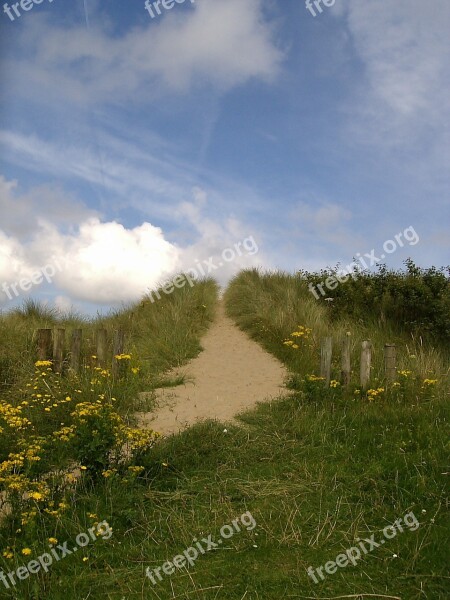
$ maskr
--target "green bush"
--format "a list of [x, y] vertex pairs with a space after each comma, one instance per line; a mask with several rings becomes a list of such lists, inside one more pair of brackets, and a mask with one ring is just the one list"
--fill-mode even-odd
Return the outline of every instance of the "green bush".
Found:
[[[318, 302], [327, 305], [333, 319], [338, 320], [343, 316], [353, 318], [365, 326], [375, 321], [383, 324], [387, 322], [399, 331], [407, 333], [443, 343], [450, 341], [450, 267], [438, 269], [434, 267], [424, 269], [416, 266], [409, 258], [405, 263], [406, 270], [388, 270], [385, 265], [380, 265], [377, 272], [355, 270], [345, 282], [340, 283], [333, 290], [325, 286], [326, 295], [319, 294]], [[316, 285], [324, 282], [329, 277], [335, 277], [339, 268], [312, 273], [300, 270], [299, 277], [307, 283]]]

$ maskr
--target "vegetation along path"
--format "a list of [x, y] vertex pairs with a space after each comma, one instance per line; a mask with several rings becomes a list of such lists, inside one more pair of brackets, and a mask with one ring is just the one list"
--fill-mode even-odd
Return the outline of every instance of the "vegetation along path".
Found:
[[288, 390], [282, 386], [287, 372], [284, 366], [236, 327], [232, 320], [225, 315], [223, 303], [219, 302], [215, 320], [202, 340], [203, 352], [185, 366], [170, 374], [176, 376], [182, 373], [186, 376], [186, 383], [176, 388], [165, 388], [157, 390], [157, 407], [152, 413], [139, 413], [138, 418], [141, 426], [151, 428], [165, 435], [177, 432], [201, 420], [208, 419], [217, 419], [223, 422], [231, 421], [240, 412], [256, 405], [258, 401], [288, 394]]

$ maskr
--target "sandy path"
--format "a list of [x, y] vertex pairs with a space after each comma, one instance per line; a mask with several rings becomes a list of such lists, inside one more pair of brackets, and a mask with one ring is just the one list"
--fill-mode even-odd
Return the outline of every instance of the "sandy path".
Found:
[[282, 364], [239, 330], [229, 318], [225, 316], [223, 305], [219, 302], [216, 318], [202, 340], [203, 352], [196, 358], [173, 373], [185, 373], [192, 382], [178, 387], [157, 390], [158, 409], [151, 413], [139, 413], [137, 417], [141, 426], [151, 428], [165, 435], [174, 433], [203, 419], [217, 419], [223, 422], [231, 421], [236, 414], [255, 405], [258, 401], [283, 395], [290, 393], [282, 386], [287, 371]]

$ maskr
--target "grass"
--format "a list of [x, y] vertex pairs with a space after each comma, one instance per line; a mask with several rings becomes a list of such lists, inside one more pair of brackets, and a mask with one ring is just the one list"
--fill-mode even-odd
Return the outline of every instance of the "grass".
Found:
[[[42, 522], [38, 530], [63, 540], [72, 540], [89, 526], [88, 512], [108, 521], [114, 531], [111, 540], [99, 540], [82, 553], [90, 558], [85, 564], [81, 556], [71, 556], [54, 566], [47, 576], [22, 582], [18, 598], [193, 598], [268, 599], [310, 596], [318, 598], [356, 593], [386, 594], [411, 600], [417, 598], [443, 599], [447, 597], [445, 542], [446, 531], [444, 478], [447, 438], [442, 425], [448, 417], [445, 407], [438, 402], [422, 407], [394, 407], [342, 402], [328, 408], [297, 398], [268, 403], [242, 417], [243, 427], [225, 427], [210, 421], [157, 445], [141, 463], [146, 471], [130, 484], [113, 478], [92, 489], [79, 490], [76, 511], [55, 531]], [[217, 541], [220, 528], [249, 510], [257, 524], [255, 530], [238, 532], [220, 548], [200, 557], [193, 568], [179, 570], [154, 585], [145, 576], [145, 567], [156, 568], [191, 546], [194, 538], [212, 536]], [[321, 566], [355, 544], [356, 537], [382, 539], [381, 530], [411, 510], [421, 524], [416, 531], [405, 531], [368, 555], [359, 564], [342, 569], [317, 585], [306, 575], [306, 568]], [[36, 540], [36, 556], [47, 549], [43, 537]], [[36, 596], [30, 588], [37, 585]]]
[[2, 343], [0, 350], [0, 385], [5, 389], [21, 385], [33, 370], [37, 328], [65, 327], [67, 340], [73, 329], [83, 328], [83, 343], [82, 352], [85, 362], [95, 351], [95, 330], [104, 327], [108, 332], [109, 350], [111, 357], [113, 333], [120, 325], [126, 332], [126, 351], [139, 358], [142, 378], [146, 386], [152, 387], [153, 382], [170, 368], [180, 366], [200, 352], [200, 337], [211, 321], [217, 296], [217, 284], [212, 280], [205, 280], [192, 287], [177, 289], [170, 295], [162, 294], [161, 299], [152, 303], [147, 295], [141, 302], [90, 320], [74, 314], [64, 314], [31, 301], [25, 302], [23, 307], [7, 313], [0, 314], [0, 336]]
[[[111, 539], [100, 539], [52, 566], [48, 573], [35, 574], [10, 590], [2, 589], [3, 597], [19, 600], [100, 599], [267, 600], [283, 598], [390, 597], [405, 600], [444, 600], [450, 593], [446, 556], [448, 545], [448, 504], [446, 484], [448, 475], [448, 357], [399, 333], [390, 338], [389, 324], [382, 330], [344, 321], [330, 323], [325, 307], [312, 302], [294, 275], [244, 272], [234, 279], [225, 295], [228, 311], [245, 330], [287, 364], [298, 384], [291, 397], [261, 404], [257, 409], [242, 415], [238, 426], [209, 421], [160, 442], [139, 458], [141, 473], [109, 476], [96, 483], [84, 477], [70, 498], [73, 508], [56, 521], [40, 513], [27, 542], [33, 554], [28, 557], [19, 555], [25, 539], [19, 534], [3, 542], [17, 546], [13, 559], [0, 559], [1, 568], [8, 572], [47, 550], [49, 536], [71, 544], [96, 521], [106, 520], [114, 530]], [[376, 344], [394, 340], [399, 344], [401, 366], [414, 364], [417, 377], [439, 375], [439, 383], [424, 390], [412, 376], [406, 376], [398, 394], [381, 396], [369, 401], [337, 388], [326, 390], [312, 382], [310, 388], [304, 388], [304, 374], [316, 372], [319, 337], [330, 334], [337, 340], [350, 326], [356, 352], [359, 340], [370, 336]], [[199, 557], [193, 567], [180, 569], [153, 585], [144, 570], [159, 567], [210, 533], [217, 542], [221, 528], [249, 510], [257, 525], [252, 531], [244, 528], [217, 548]], [[407, 529], [371, 552], [355, 565], [340, 569], [316, 585], [305, 569], [320, 567], [364, 538], [383, 539], [383, 529], [411, 511], [421, 524], [415, 531]], [[301, 353], [282, 343], [301, 324], [313, 329]], [[176, 343], [166, 338], [167, 356], [161, 363], [178, 361]], [[183, 313], [185, 331], [200, 331], [201, 327], [189, 324], [193, 311]], [[146, 352], [145, 334], [135, 345]], [[208, 314], [212, 314], [214, 297], [211, 293]], [[382, 385], [381, 370], [374, 373]], [[173, 331], [176, 340], [186, 339]]]

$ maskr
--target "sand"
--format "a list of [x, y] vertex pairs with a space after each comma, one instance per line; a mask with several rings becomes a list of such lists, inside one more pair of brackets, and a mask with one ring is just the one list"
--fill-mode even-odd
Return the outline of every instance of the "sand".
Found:
[[169, 375], [185, 374], [189, 382], [181, 386], [156, 390], [157, 407], [153, 413], [141, 413], [137, 415], [140, 426], [153, 429], [165, 436], [178, 432], [202, 420], [209, 419], [217, 419], [224, 423], [232, 422], [237, 414], [253, 407], [259, 402], [289, 394], [289, 391], [283, 386], [287, 372], [284, 366], [236, 327], [232, 321], [225, 314], [222, 302], [219, 302], [215, 320], [201, 341], [203, 350], [200, 355], [181, 368], [173, 371]]

